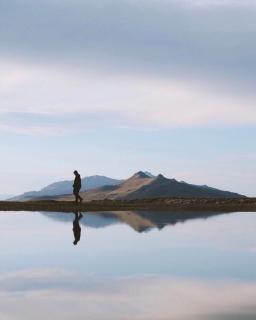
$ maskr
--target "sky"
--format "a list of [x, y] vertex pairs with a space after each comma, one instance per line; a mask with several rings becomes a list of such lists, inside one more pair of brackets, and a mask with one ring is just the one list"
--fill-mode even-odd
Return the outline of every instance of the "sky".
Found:
[[256, 134], [256, 95], [255, 91], [256, 69], [256, 0], [61, 0], [0, 0], [0, 143], [1, 149], [0, 194], [16, 194], [30, 190], [37, 190], [52, 182], [73, 178], [72, 170], [77, 169], [83, 176], [102, 174], [115, 178], [126, 178], [140, 170], [146, 170], [155, 174], [162, 173], [168, 177], [197, 184], [204, 184], [256, 197], [256, 149], [254, 141]]

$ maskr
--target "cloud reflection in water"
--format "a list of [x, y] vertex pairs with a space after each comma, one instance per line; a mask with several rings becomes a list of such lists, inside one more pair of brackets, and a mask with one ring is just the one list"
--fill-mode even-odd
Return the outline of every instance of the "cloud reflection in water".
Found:
[[192, 320], [201, 319], [218, 320], [230, 319], [234, 320], [243, 319], [255, 319], [256, 313], [255, 301], [256, 283], [230, 281], [222, 282], [204, 281], [192, 279], [151, 276], [100, 279], [91, 275], [86, 275], [58, 270], [28, 270], [23, 272], [2, 274], [0, 278], [0, 313], [1, 319], [23, 320], [38, 319], [47, 319], [49, 315], [56, 320], [63, 319], [130, 319], [150, 320], [161, 319], [187, 319]]

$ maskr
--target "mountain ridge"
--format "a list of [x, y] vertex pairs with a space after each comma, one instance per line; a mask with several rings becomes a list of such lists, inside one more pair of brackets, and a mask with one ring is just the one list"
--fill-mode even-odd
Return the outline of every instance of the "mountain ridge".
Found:
[[[85, 201], [100, 200], [108, 199], [113, 200], [131, 200], [138, 199], [161, 198], [175, 197], [186, 198], [240, 198], [245, 196], [234, 192], [226, 191], [204, 185], [200, 185], [190, 184], [183, 181], [179, 181], [165, 177], [162, 173], [155, 176], [150, 173], [143, 171], [138, 171], [126, 180], [119, 180], [97, 175], [83, 178], [82, 183], [81, 195]], [[28, 192], [16, 197], [8, 199], [12, 201], [43, 200], [73, 200], [72, 187], [73, 181], [66, 180], [53, 183], [43, 188], [39, 191]], [[61, 193], [64, 189], [65, 192]]]
[[[144, 171], [139, 171], [113, 188], [102, 187], [90, 190], [87, 192], [80, 192], [85, 201], [100, 200], [108, 199], [113, 200], [128, 200], [171, 197], [192, 198], [240, 198], [244, 196], [234, 192], [220, 190], [216, 188], [195, 185], [177, 181], [176, 179], [171, 179], [167, 178], [161, 174], [153, 177], [149, 176]], [[56, 200], [72, 200], [74, 196], [70, 195], [70, 196], [60, 197]]]

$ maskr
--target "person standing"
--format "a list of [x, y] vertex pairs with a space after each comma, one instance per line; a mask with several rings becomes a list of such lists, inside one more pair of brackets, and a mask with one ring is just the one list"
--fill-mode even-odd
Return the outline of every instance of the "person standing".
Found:
[[73, 185], [73, 193], [75, 197], [75, 202], [78, 203], [78, 199], [81, 203], [83, 200], [83, 199], [79, 194], [81, 187], [81, 179], [80, 175], [77, 171], [76, 169], [74, 172], [75, 177]]

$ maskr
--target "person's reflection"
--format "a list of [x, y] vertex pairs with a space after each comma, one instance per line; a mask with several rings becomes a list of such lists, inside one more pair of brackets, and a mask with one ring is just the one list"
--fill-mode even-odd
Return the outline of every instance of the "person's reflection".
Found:
[[84, 216], [80, 213], [76, 212], [74, 212], [75, 216], [75, 219], [73, 221], [73, 228], [74, 240], [73, 244], [76, 245], [78, 245], [76, 244], [80, 241], [81, 233], [81, 228], [79, 223], [80, 219]]

